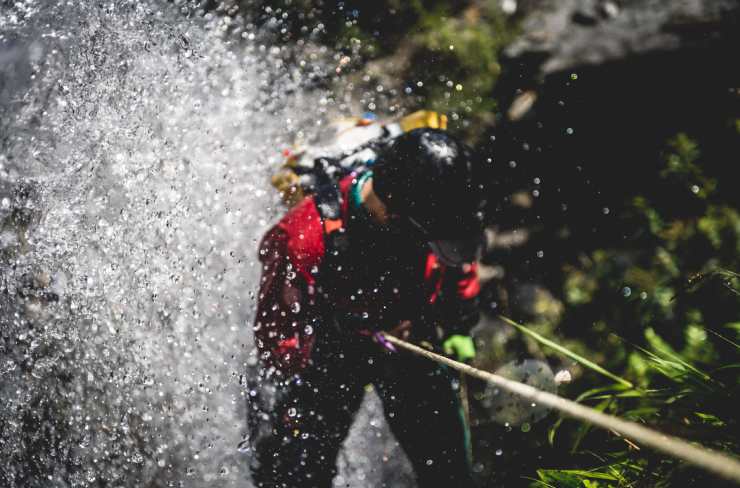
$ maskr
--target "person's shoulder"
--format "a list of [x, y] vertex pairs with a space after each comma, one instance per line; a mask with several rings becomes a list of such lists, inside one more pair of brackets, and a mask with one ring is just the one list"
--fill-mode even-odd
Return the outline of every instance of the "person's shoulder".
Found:
[[316, 230], [321, 231], [321, 218], [313, 196], [307, 196], [288, 211], [282, 218], [277, 225], [288, 233], [301, 232], [308, 230]]
[[303, 274], [309, 275], [313, 266], [318, 266], [325, 251], [322, 221], [313, 197], [307, 197], [289, 210], [276, 225], [274, 229], [280, 232], [284, 245], [284, 251], [292, 264]]

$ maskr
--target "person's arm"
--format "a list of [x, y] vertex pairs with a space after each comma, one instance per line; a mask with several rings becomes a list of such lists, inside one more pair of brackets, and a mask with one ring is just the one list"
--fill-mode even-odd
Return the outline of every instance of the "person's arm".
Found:
[[454, 355], [461, 361], [470, 360], [475, 356], [475, 347], [469, 331], [477, 324], [480, 316], [479, 303], [480, 284], [477, 271], [477, 263], [464, 264], [461, 268], [446, 268], [443, 278], [441, 300], [442, 298], [440, 319], [445, 335], [443, 346], [447, 354]]
[[274, 227], [264, 237], [259, 248], [259, 258], [262, 264], [262, 271], [254, 326], [255, 342], [264, 365], [275, 367], [286, 374], [295, 373], [307, 365], [314, 339], [312, 328], [311, 301], [308, 296], [308, 285], [289, 260], [286, 232], [278, 227]]

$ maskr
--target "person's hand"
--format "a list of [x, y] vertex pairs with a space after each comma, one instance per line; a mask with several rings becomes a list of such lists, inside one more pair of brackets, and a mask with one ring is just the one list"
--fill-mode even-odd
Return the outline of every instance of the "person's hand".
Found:
[[384, 335], [385, 334], [391, 335], [400, 339], [405, 340], [410, 336], [411, 322], [407, 320], [403, 320], [394, 328], [386, 332], [376, 332], [373, 336], [374, 340], [387, 350], [393, 352], [397, 352], [393, 344], [386, 339]]
[[468, 362], [475, 358], [476, 354], [475, 344], [471, 336], [467, 335], [452, 335], [443, 342], [443, 347], [445, 354], [455, 357], [459, 362]]
[[389, 331], [387, 331], [387, 334], [392, 335], [400, 339], [405, 340], [409, 338], [412, 325], [411, 321], [407, 320], [403, 320], [395, 327]]

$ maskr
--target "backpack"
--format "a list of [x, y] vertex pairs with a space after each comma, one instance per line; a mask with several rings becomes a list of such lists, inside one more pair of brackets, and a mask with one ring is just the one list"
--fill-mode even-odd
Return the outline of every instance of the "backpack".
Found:
[[330, 135], [330, 143], [319, 147], [309, 147], [283, 151], [286, 161], [279, 170], [272, 176], [271, 183], [280, 193], [284, 203], [291, 208], [307, 196], [315, 195], [323, 217], [331, 220], [338, 218], [338, 182], [345, 176], [364, 167], [371, 166], [380, 151], [389, 146], [395, 137], [418, 128], [432, 128], [446, 130], [448, 117], [433, 111], [420, 110], [390, 123], [381, 123], [373, 113], [367, 113], [358, 118], [344, 119], [334, 124], [334, 134]]

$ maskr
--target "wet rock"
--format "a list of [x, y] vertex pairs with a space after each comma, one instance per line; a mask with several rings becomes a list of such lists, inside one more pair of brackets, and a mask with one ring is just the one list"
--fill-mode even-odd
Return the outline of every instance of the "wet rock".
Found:
[[[633, 195], [653, 194], [661, 185], [660, 170], [668, 140], [680, 133], [690, 134], [702, 149], [702, 165], [722, 182], [732, 182], [732, 156], [740, 150], [740, 140], [731, 122], [738, 117], [740, 73], [734, 61], [740, 40], [740, 2], [723, 0], [700, 1], [639, 0], [627, 1], [567, 0], [531, 2], [520, 6], [523, 33], [504, 51], [503, 72], [493, 95], [501, 104], [496, 126], [488, 134], [492, 140], [481, 149], [497, 157], [502, 194], [510, 195], [505, 214], [496, 221], [500, 233], [522, 228], [528, 232], [527, 242], [511, 251], [494, 256], [510, 276], [544, 275], [548, 284], [557, 283], [563, 262], [576, 262], [578, 250], [612, 245], [638, 233], [639, 229], [619, 227], [615, 218]], [[696, 199], [686, 198], [688, 190], [671, 198], [687, 212], [695, 212]], [[740, 196], [736, 192], [731, 197], [740, 205]]]
[[511, 303], [518, 315], [530, 319], [534, 319], [543, 320], [550, 323], [557, 323], [564, 310], [563, 303], [556, 299], [550, 291], [540, 285], [530, 283], [519, 286], [515, 291]]
[[723, 38], [735, 35], [730, 31], [737, 26], [738, 3], [732, 0], [685, 0], [681, 1], [663, 0], [620, 1], [612, 0], [562, 0], [558, 1], [544, 1], [530, 8], [523, 21], [523, 35], [506, 49], [506, 56], [514, 60], [536, 57], [541, 60], [535, 67], [536, 73], [540, 76], [585, 65], [599, 64], [651, 52], [710, 46]]
[[481, 285], [484, 285], [490, 281], [496, 279], [500, 279], [504, 277], [505, 273], [503, 267], [495, 265], [489, 265], [480, 263], [478, 267], [478, 274]]
[[[520, 426], [531, 425], [543, 419], [548, 413], [549, 409], [531, 400], [509, 392], [495, 385], [488, 385], [482, 398], [482, 404], [488, 410], [492, 420], [502, 425]], [[549, 393], [557, 393], [557, 383], [551, 368], [546, 362], [533, 359], [526, 359], [518, 361], [510, 361], [496, 370], [495, 374], [511, 380], [520, 382]]]

